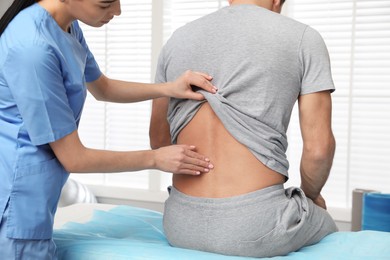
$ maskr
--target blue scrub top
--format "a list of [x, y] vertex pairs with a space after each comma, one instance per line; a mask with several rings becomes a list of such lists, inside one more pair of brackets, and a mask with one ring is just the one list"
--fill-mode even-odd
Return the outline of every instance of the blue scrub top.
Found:
[[55, 141], [73, 132], [77, 128], [86, 96], [86, 83], [96, 80], [101, 74], [98, 66], [85, 41], [81, 30], [77, 22], [72, 23], [71, 32], [67, 33], [62, 30], [48, 12], [38, 4], [34, 4], [21, 12], [14, 18], [0, 38], [0, 213], [3, 214], [8, 202], [9, 212], [7, 234], [8, 238], [23, 239], [50, 239], [52, 234], [54, 216], [61, 190], [69, 175], [56, 158], [48, 143]]

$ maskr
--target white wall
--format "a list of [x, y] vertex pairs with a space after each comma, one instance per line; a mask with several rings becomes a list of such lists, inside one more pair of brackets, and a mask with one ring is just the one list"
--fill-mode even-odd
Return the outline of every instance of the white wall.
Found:
[[14, 1], [10, 0], [1, 0], [0, 3], [0, 16], [2, 16], [7, 9], [11, 4]]

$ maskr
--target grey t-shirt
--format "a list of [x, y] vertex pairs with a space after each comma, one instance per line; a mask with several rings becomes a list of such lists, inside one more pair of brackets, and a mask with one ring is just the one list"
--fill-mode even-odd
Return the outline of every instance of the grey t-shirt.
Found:
[[[201, 91], [228, 131], [241, 143], [247, 147], [266, 166], [288, 177], [289, 164], [286, 157], [287, 143], [286, 133], [289, 123], [293, 107], [299, 95], [334, 89], [328, 52], [323, 40], [317, 31], [308, 26], [276, 13], [254, 5], [233, 5], [222, 9], [192, 22], [178, 29], [164, 47], [160, 55], [156, 76], [156, 82], [173, 81], [185, 71], [189, 69], [208, 73], [213, 76], [213, 84], [219, 88], [217, 95]], [[175, 143], [179, 133], [193, 117], [201, 106], [202, 101], [171, 99], [168, 111], [168, 118], [173, 143]]]

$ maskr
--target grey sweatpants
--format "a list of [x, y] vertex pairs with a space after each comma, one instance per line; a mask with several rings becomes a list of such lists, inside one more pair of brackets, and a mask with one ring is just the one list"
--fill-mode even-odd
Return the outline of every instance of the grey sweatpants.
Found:
[[327, 211], [317, 206], [298, 188], [283, 189], [283, 185], [276, 185], [247, 194], [226, 198], [202, 198], [189, 196], [180, 192], [173, 187], [169, 187], [170, 195], [165, 203], [164, 220], [164, 229], [169, 243], [174, 246], [229, 255], [260, 257], [268, 257], [288, 254], [290, 252], [295, 251], [304, 246], [316, 243], [325, 236], [336, 231], [337, 227]]

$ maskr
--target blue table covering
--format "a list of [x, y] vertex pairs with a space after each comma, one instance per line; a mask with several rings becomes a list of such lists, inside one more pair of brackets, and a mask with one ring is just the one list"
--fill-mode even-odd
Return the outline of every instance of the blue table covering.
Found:
[[[106, 260], [113, 259], [117, 260], [128, 259], [140, 260], [147, 259], [184, 259], [204, 260], [225, 259], [255, 259], [251, 258], [227, 256], [193, 250], [171, 247], [168, 242], [163, 232], [161, 213], [141, 208], [126, 206], [118, 206], [108, 211], [95, 210], [92, 219], [84, 224], [68, 222], [60, 229], [54, 231], [54, 239], [57, 246], [59, 259], [70, 260]], [[293, 252], [285, 256], [271, 258], [284, 260], [295, 259], [344, 259], [372, 259], [381, 260], [390, 259], [390, 233], [377, 231], [360, 231], [358, 232], [337, 232], [327, 236], [315, 245], [305, 247], [296, 252]]]

